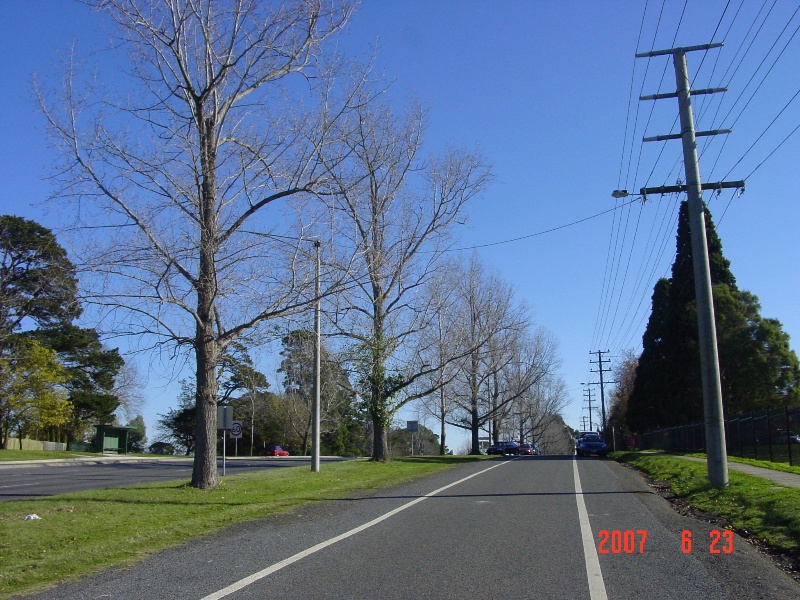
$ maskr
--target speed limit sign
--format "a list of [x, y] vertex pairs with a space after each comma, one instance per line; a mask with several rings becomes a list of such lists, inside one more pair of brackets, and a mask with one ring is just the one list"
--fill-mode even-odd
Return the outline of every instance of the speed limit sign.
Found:
[[243, 421], [233, 421], [231, 426], [230, 433], [230, 437], [237, 439], [242, 438], [243, 426]]

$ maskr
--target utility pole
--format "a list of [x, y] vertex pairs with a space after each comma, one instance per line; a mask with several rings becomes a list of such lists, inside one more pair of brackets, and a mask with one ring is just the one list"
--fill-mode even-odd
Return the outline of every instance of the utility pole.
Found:
[[[586, 388], [584, 395], [585, 398], [588, 398], [588, 403], [589, 425], [589, 431], [593, 431], [592, 414], [592, 399], [591, 388]], [[586, 385], [584, 382], [582, 385]]]
[[581, 418], [582, 424], [581, 429], [582, 431], [586, 431], [586, 422], [587, 418], [586, 416], [582, 416]]
[[597, 361], [590, 361], [590, 365], [596, 362], [598, 366], [598, 370], [592, 370], [589, 372], [599, 373], [599, 382], [590, 382], [585, 385], [600, 385], [601, 404], [602, 424], [603, 435], [605, 436], [606, 428], [606, 415], [604, 393], [604, 387], [605, 383], [618, 383], [611, 381], [604, 381], [604, 373], [610, 370], [603, 368], [604, 363], [612, 362], [609, 359], [603, 360], [601, 355], [609, 353], [609, 350], [603, 351], [599, 350], [594, 352], [589, 353], [598, 355]]
[[314, 360], [315, 366], [314, 393], [312, 412], [312, 463], [311, 468], [312, 472], [320, 472], [320, 410], [321, 388], [321, 292], [320, 280], [321, 260], [321, 243], [318, 239], [313, 242], [316, 250], [315, 296], [316, 295], [314, 324], [315, 330]]
[[637, 58], [673, 55], [677, 91], [673, 93], [642, 96], [639, 100], [654, 100], [676, 97], [679, 102], [681, 133], [643, 139], [645, 141], [682, 140], [686, 185], [641, 189], [641, 194], [686, 191], [688, 196], [688, 204], [695, 285], [701, 365], [708, 477], [711, 486], [719, 489], [729, 484], [723, 412], [712, 291], [702, 195], [702, 189], [744, 188], [744, 181], [701, 184], [696, 144], [696, 137], [730, 133], [731, 129], [695, 132], [691, 102], [691, 95], [725, 92], [727, 88], [691, 90], [687, 71], [686, 52], [722, 47], [722, 43], [710, 44], [635, 54]]

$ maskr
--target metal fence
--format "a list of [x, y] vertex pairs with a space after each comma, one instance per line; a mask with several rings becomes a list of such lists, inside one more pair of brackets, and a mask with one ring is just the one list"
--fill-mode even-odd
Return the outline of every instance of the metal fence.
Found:
[[[800, 409], [783, 408], [760, 411], [735, 416], [725, 420], [725, 430], [727, 454], [733, 456], [778, 462], [787, 462], [791, 465], [800, 464]], [[690, 424], [652, 431], [636, 437], [636, 447], [643, 449], [659, 449], [667, 451], [698, 452], [705, 452], [705, 432], [703, 422]]]

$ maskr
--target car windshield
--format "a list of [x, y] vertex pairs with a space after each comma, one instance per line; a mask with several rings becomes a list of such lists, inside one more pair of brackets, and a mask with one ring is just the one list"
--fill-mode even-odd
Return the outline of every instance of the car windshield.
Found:
[[601, 436], [596, 434], [592, 435], [586, 435], [583, 437], [583, 441], [594, 442], [601, 442], [602, 440]]

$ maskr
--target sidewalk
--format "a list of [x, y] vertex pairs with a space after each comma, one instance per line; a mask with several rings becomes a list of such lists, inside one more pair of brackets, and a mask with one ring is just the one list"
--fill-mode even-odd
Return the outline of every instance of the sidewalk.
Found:
[[[746, 464], [728, 461], [728, 469], [737, 471], [769, 480], [788, 487], [800, 488], [800, 475], [776, 470], [753, 466]], [[685, 456], [667, 455], [673, 458], [678, 458], [692, 461], [705, 463], [707, 459]]]

